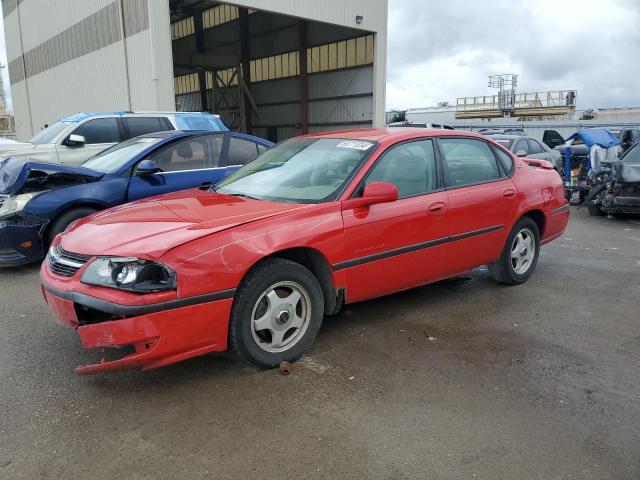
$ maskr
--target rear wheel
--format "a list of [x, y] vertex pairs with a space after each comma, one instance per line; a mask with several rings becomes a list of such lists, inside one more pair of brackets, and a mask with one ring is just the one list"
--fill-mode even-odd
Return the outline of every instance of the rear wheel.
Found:
[[599, 205], [593, 203], [593, 201], [589, 201], [587, 204], [587, 208], [590, 215], [595, 216], [603, 216], [607, 214], [601, 209]]
[[489, 265], [489, 271], [493, 279], [502, 283], [513, 285], [523, 283], [530, 277], [534, 270], [539, 256], [540, 242], [539, 231], [536, 223], [530, 217], [523, 217], [516, 224], [511, 232], [501, 255], [495, 263]]
[[308, 269], [297, 263], [283, 259], [274, 258], [266, 261], [250, 272], [238, 290], [232, 309], [229, 328], [229, 338], [230, 346], [241, 359], [253, 365], [265, 368], [277, 367], [282, 361], [294, 361], [310, 348], [322, 323], [324, 311], [324, 301], [321, 288], [316, 278]]
[[54, 238], [59, 234], [65, 231], [68, 226], [73, 222], [97, 212], [97, 210], [89, 207], [82, 207], [70, 210], [64, 213], [55, 219], [48, 231], [46, 238], [46, 249], [50, 245]]

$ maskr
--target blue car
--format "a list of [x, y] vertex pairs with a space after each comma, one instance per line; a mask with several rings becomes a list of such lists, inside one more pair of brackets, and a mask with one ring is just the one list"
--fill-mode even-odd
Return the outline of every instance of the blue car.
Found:
[[143, 198], [175, 191], [214, 184], [273, 145], [268, 141], [254, 136], [231, 132], [173, 131], [148, 134], [131, 139], [113, 146], [96, 155], [80, 166], [75, 166], [27, 161], [11, 158], [0, 161], [0, 266], [13, 266], [35, 262], [43, 258], [52, 239], [76, 220], [101, 210]]

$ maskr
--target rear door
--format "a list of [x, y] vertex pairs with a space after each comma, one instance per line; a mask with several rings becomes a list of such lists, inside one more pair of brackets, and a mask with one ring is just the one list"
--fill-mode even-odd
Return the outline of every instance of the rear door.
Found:
[[160, 149], [147, 157], [146, 159], [154, 161], [162, 171], [151, 175], [137, 175], [135, 169], [129, 185], [128, 196], [129, 201], [156, 195], [202, 186], [209, 186], [216, 183], [226, 175], [226, 168], [220, 165], [220, 160], [225, 134], [216, 134], [200, 135], [180, 140]]
[[125, 128], [126, 137], [127, 139], [151, 133], [163, 131], [170, 131], [175, 129], [169, 120], [163, 117], [154, 117], [132, 116], [130, 117], [124, 117], [123, 120]]
[[498, 159], [491, 145], [480, 139], [456, 137], [444, 137], [437, 140], [443, 157], [444, 174], [451, 220], [451, 233], [449, 247], [449, 264], [452, 275], [467, 271], [480, 265], [493, 262], [499, 255], [517, 213], [518, 190], [510, 177], [513, 173], [513, 160], [510, 156], [509, 172]]
[[356, 301], [408, 288], [439, 279], [446, 275], [446, 246], [442, 241], [449, 235], [449, 218], [447, 194], [442, 188], [441, 177], [436, 159], [433, 139], [422, 139], [392, 146], [377, 160], [358, 191], [357, 196], [368, 182], [388, 182], [397, 186], [400, 198], [395, 202], [375, 205], [369, 207], [343, 210], [346, 260], [336, 268], [347, 269], [348, 301]]

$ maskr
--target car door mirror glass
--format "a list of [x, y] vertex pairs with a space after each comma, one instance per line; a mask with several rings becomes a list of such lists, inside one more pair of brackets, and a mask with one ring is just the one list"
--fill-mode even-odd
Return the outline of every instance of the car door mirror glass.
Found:
[[86, 140], [84, 136], [76, 134], [70, 134], [66, 141], [65, 142], [66, 145], [72, 147], [77, 147], [84, 146], [86, 142]]
[[161, 171], [161, 170], [158, 166], [155, 161], [146, 159], [148, 160], [142, 160], [138, 165], [136, 171], [136, 175], [141, 176], [152, 175]]

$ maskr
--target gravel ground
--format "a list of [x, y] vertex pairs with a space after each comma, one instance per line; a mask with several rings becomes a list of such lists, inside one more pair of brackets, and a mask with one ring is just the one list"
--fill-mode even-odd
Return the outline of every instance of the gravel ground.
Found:
[[82, 351], [76, 333], [55, 323], [40, 296], [36, 266], [0, 272], [0, 479], [272, 479], [294, 478], [363, 479], [640, 479], [640, 219], [598, 219], [574, 208], [567, 235], [544, 248], [536, 272], [526, 286], [506, 287], [495, 284], [481, 268], [469, 282], [444, 282], [348, 307], [339, 317], [326, 319], [313, 350], [295, 365], [291, 376], [248, 368], [226, 356], [207, 356], [148, 373], [130, 372], [84, 377], [74, 375], [73, 365], [95, 360], [95, 352]]

